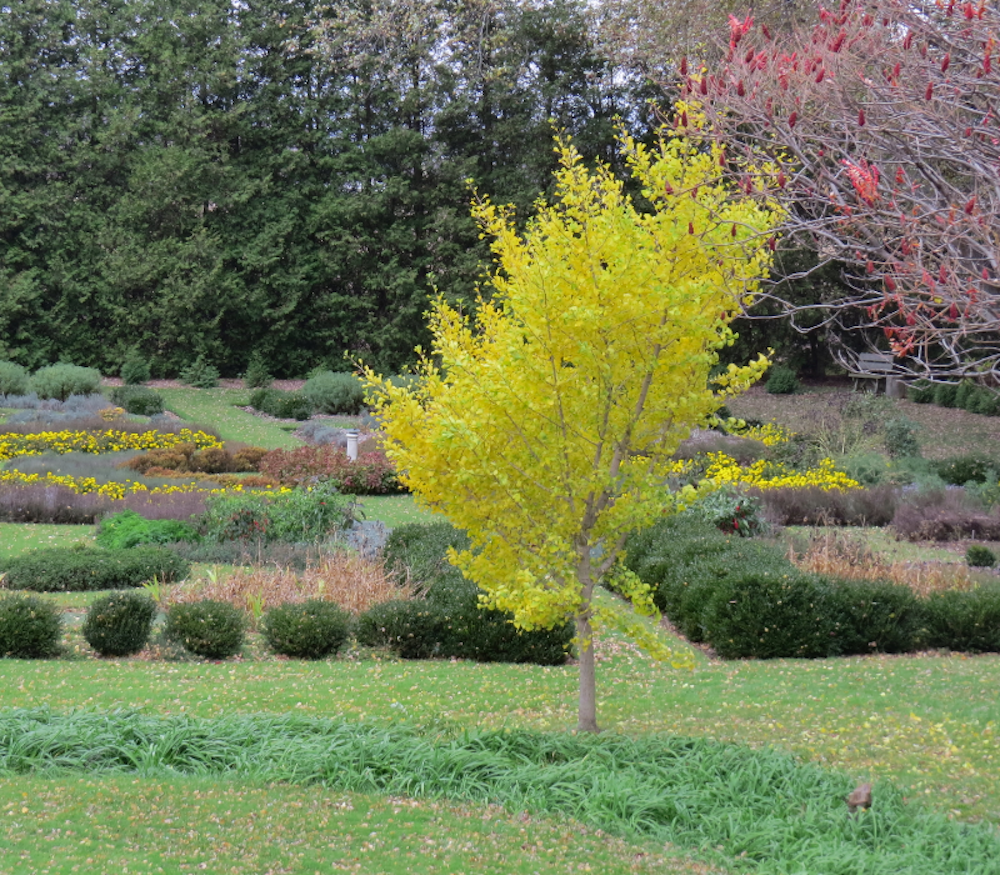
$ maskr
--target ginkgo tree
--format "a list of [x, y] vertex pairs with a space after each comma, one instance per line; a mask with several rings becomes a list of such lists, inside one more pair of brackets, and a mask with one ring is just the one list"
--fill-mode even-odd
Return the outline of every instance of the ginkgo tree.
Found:
[[[434, 347], [422, 354], [417, 379], [402, 387], [367, 371], [375, 410], [384, 428], [387, 451], [420, 504], [444, 515], [470, 537], [471, 547], [448, 558], [482, 589], [482, 607], [508, 610], [522, 629], [549, 628], [572, 620], [579, 665], [579, 731], [597, 731], [594, 636], [612, 627], [630, 634], [655, 657], [681, 663], [690, 657], [672, 651], [635, 615], [654, 612], [649, 590], [617, 566], [627, 535], [691, 500], [692, 490], [672, 493], [665, 487], [671, 455], [693, 427], [711, 420], [726, 395], [747, 389], [768, 367], [765, 357], [709, 379], [719, 350], [734, 339], [729, 324], [769, 269], [776, 208], [744, 196], [727, 182], [725, 154], [665, 127], [657, 146], [648, 148], [622, 135], [620, 147], [644, 198], [640, 210], [607, 166], [588, 169], [570, 141], [557, 138], [558, 167], [553, 198], [539, 200], [523, 234], [517, 231], [513, 210], [477, 196], [472, 211], [496, 258], [489, 297], [484, 296], [474, 314], [463, 314], [438, 298], [429, 315]], [[595, 598], [595, 587], [612, 577], [629, 602]]]

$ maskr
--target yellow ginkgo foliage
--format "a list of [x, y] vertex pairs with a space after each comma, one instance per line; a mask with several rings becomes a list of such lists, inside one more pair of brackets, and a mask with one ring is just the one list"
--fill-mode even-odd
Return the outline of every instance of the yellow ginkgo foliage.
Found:
[[[654, 612], [648, 590], [636, 580], [624, 579], [615, 564], [628, 534], [678, 506], [687, 496], [665, 489], [669, 457], [693, 427], [710, 420], [725, 395], [740, 392], [759, 378], [768, 365], [764, 358], [709, 380], [719, 349], [733, 340], [729, 324], [769, 267], [768, 237], [778, 218], [772, 210], [740, 195], [725, 182], [720, 155], [667, 132], [651, 150], [623, 136], [620, 146], [647, 205], [638, 210], [607, 166], [588, 169], [571, 143], [558, 138], [555, 197], [539, 201], [523, 235], [516, 230], [511, 209], [478, 198], [472, 213], [490, 239], [497, 266], [490, 280], [492, 295], [469, 317], [437, 299], [429, 316], [434, 341], [410, 387], [398, 387], [369, 371], [367, 376], [386, 435], [387, 450], [420, 503], [442, 514], [471, 537], [471, 549], [449, 557], [483, 592], [483, 605], [511, 611], [522, 629], [546, 628], [572, 620], [580, 668], [579, 730], [597, 730], [594, 635], [609, 625], [633, 634], [654, 656], [680, 662], [633, 614]], [[594, 587], [611, 573], [630, 597], [630, 606], [611, 608], [594, 603]]]

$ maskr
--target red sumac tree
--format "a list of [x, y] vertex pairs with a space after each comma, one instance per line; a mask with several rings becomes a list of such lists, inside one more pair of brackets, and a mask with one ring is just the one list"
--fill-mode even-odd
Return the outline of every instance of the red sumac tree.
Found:
[[717, 136], [723, 138], [734, 157], [743, 151], [769, 154], [775, 162], [772, 182], [789, 207], [786, 233], [805, 236], [822, 257], [845, 263], [852, 294], [828, 303], [832, 317], [849, 326], [879, 327], [899, 359], [915, 373], [1000, 375], [1000, 117], [1000, 8], [982, 1], [843, 0], [831, 9], [820, 7], [815, 25], [778, 36], [750, 18], [731, 17], [728, 50], [713, 68], [687, 69], [681, 84], [685, 97], [702, 103]]

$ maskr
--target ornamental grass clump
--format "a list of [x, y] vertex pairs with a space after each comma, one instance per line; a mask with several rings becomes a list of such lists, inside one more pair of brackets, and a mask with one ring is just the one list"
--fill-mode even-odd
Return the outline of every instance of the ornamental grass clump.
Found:
[[351, 627], [351, 616], [333, 602], [318, 600], [309, 600], [301, 603], [279, 605], [266, 611], [263, 616], [262, 633], [270, 649], [279, 654], [295, 658], [310, 659], [322, 659], [336, 653], [347, 640]]
[[82, 630], [83, 636], [90, 646], [102, 656], [118, 657], [131, 655], [142, 650], [148, 641], [157, 612], [156, 602], [147, 595], [133, 591], [110, 594], [96, 600], [89, 606]]
[[243, 646], [247, 621], [246, 614], [227, 603], [213, 600], [204, 600], [185, 604], [175, 604], [169, 608], [164, 633], [167, 639], [178, 643], [186, 650], [196, 655], [212, 659], [224, 659], [239, 653]]
[[0, 597], [0, 657], [23, 658], [47, 658], [57, 654], [62, 631], [62, 620], [60, 612], [54, 603], [32, 595], [6, 594]]
[[171, 588], [163, 598], [167, 605], [206, 599], [224, 601], [244, 611], [263, 610], [282, 604], [319, 600], [334, 602], [352, 615], [358, 615], [375, 605], [392, 599], [413, 597], [413, 590], [405, 576], [388, 572], [381, 557], [368, 558], [353, 552], [339, 550], [332, 552], [312, 553], [302, 570], [263, 564], [250, 555], [236, 557], [247, 563], [247, 567], [237, 567], [223, 573], [212, 572], [182, 588]]

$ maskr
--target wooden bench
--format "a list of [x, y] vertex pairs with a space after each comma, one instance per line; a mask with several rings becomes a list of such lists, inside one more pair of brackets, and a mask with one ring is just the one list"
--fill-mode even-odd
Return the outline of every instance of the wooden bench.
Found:
[[873, 391], [877, 394], [879, 389], [879, 382], [884, 381], [884, 393], [897, 398], [904, 389], [901, 378], [895, 371], [894, 356], [890, 352], [859, 353], [848, 371], [853, 383], [853, 387], [855, 391], [867, 381], [874, 381]]

